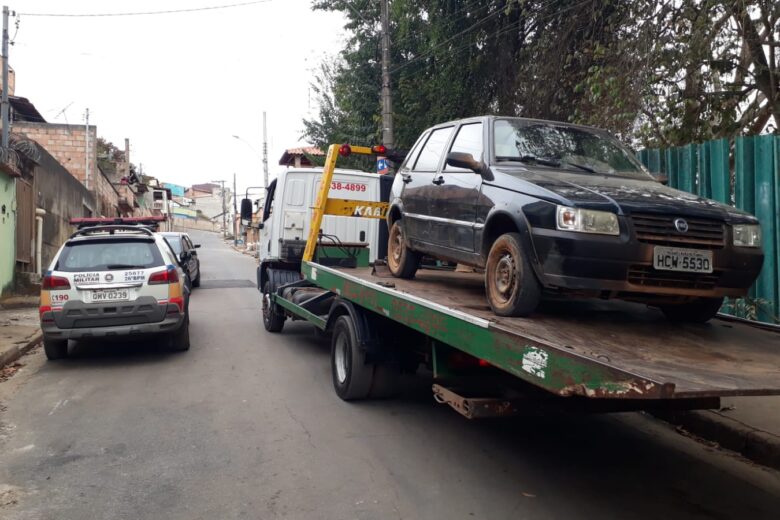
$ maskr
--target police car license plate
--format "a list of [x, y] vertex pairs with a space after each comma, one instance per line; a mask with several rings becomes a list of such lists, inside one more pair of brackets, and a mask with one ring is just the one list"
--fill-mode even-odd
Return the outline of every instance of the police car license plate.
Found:
[[110, 302], [125, 301], [129, 300], [129, 291], [126, 289], [104, 289], [100, 290], [91, 290], [91, 302], [94, 303]]
[[653, 265], [656, 270], [674, 271], [683, 272], [709, 273], [713, 273], [712, 258], [712, 252], [700, 250], [659, 246], [655, 246]]

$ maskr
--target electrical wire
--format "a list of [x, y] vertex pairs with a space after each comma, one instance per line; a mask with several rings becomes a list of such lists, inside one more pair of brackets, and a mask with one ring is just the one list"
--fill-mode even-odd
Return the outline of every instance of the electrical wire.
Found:
[[55, 17], [112, 17], [137, 16], [184, 13], [224, 9], [267, 3], [274, 0], [253, 0], [253, 1], [213, 6], [168, 10], [133, 12], [105, 13], [17, 13], [18, 16]]

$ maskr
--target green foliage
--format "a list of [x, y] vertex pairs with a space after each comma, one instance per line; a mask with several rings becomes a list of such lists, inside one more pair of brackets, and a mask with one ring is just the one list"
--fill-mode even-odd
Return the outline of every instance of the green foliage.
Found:
[[[690, 0], [392, 0], [391, 5], [391, 71], [396, 142], [399, 148], [409, 147], [423, 129], [440, 122], [480, 114], [505, 114], [575, 122], [603, 127], [632, 142], [648, 146], [668, 146], [709, 139], [771, 130], [780, 124], [780, 3], [761, 0]], [[313, 8], [342, 12], [346, 17], [347, 40], [340, 56], [322, 65], [314, 88], [321, 107], [317, 118], [305, 121], [305, 135], [320, 147], [335, 142], [373, 143], [381, 138], [379, 6], [375, 0], [315, 0]]]

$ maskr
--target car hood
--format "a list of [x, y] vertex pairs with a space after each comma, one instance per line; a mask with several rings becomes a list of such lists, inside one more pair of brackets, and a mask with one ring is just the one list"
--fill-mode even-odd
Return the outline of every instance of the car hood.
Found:
[[[567, 205], [578, 207], [598, 207], [626, 214], [637, 213], [668, 213], [726, 220], [755, 221], [749, 214], [715, 201], [669, 187], [653, 180], [646, 180], [615, 176], [573, 172], [564, 170], [554, 170], [546, 171], [516, 168], [506, 169], [501, 168], [495, 171], [513, 179], [507, 179], [507, 186], [516, 189], [523, 185], [531, 189], [529, 194]], [[517, 191], [529, 192], [521, 188]]]

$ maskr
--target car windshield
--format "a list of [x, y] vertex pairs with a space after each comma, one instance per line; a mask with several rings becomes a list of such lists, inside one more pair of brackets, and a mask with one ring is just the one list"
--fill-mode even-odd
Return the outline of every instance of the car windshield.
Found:
[[640, 164], [622, 144], [608, 134], [581, 128], [544, 122], [515, 119], [498, 119], [494, 125], [494, 153], [498, 162], [518, 162], [565, 168], [584, 173], [606, 175], [614, 175], [652, 180], [642, 168]]
[[177, 256], [182, 252], [182, 241], [180, 235], [163, 235]]
[[101, 240], [99, 241], [77, 242], [66, 244], [55, 266], [55, 270], [69, 272], [96, 271], [130, 269], [144, 269], [164, 265], [162, 257], [154, 242], [146, 240]]

